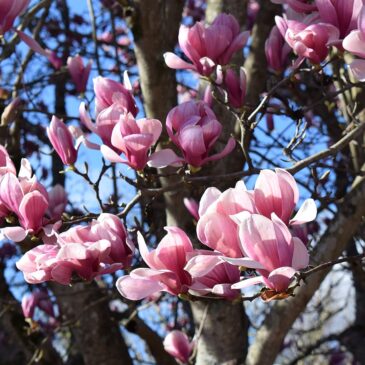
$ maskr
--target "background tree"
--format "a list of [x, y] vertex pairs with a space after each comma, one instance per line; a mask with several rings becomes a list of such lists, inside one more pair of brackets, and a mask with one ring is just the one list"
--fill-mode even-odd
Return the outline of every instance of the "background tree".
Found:
[[0, 246], [0, 364], [194, 364], [279, 364], [312, 363], [335, 364], [364, 363], [364, 315], [363, 218], [365, 214], [364, 149], [364, 7], [361, 0], [270, 1], [234, 0], [112, 0], [76, 2], [64, 0], [3, 0], [0, 4], [0, 115], [0, 222], [3, 237]]

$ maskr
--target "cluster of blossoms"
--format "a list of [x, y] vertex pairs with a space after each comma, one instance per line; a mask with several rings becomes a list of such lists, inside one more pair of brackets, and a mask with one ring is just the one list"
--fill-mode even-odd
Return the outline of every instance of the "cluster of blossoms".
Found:
[[[361, 81], [365, 79], [365, 55], [364, 51], [365, 39], [365, 30], [364, 25], [365, 7], [362, 0], [317, 0], [313, 1], [299, 0], [271, 0], [277, 4], [283, 4], [285, 13], [282, 17], [276, 16], [276, 24], [266, 42], [265, 49], [268, 67], [273, 72], [282, 73], [288, 65], [288, 55], [292, 50], [298, 57], [293, 67], [297, 67], [306, 59], [314, 64], [318, 64], [325, 60], [329, 53], [331, 47], [336, 47], [339, 52], [347, 51], [361, 58], [353, 60], [349, 66], [355, 77]], [[168, 66], [174, 69], [191, 70], [211, 79], [222, 90], [229, 96], [234, 94], [234, 101], [228, 101], [233, 108], [241, 108], [245, 101], [241, 102], [246, 83], [241, 70], [239, 75], [228, 65], [234, 53], [242, 50], [249, 37], [249, 31], [240, 33], [239, 24], [232, 15], [220, 14], [209, 27], [205, 27], [203, 22], [198, 22], [190, 28], [182, 25], [179, 32], [179, 46], [184, 54], [191, 63], [185, 61], [173, 53], [169, 52], [165, 54], [165, 61]], [[222, 84], [221, 65], [227, 74]]]
[[287, 65], [288, 45], [298, 57], [294, 66], [298, 66], [306, 59], [314, 64], [318, 64], [325, 60], [329, 53], [331, 46], [336, 47], [339, 52], [347, 51], [361, 58], [353, 61], [349, 66], [356, 78], [360, 80], [365, 79], [365, 54], [363, 50], [365, 42], [364, 23], [365, 7], [362, 0], [316, 0], [312, 2], [295, 0], [272, 0], [272, 2], [284, 4], [286, 11], [283, 17], [276, 17], [276, 25], [266, 43], [266, 54], [269, 67], [275, 72], [282, 72]]
[[[167, 132], [172, 141], [181, 152], [182, 157], [178, 156], [172, 149], [164, 149], [151, 153], [151, 149], [159, 139], [162, 132], [162, 124], [159, 120], [147, 118], [135, 119], [138, 112], [131, 90], [131, 86], [127, 76], [124, 85], [113, 80], [97, 76], [94, 80], [95, 102], [95, 124], [91, 119], [87, 112], [85, 104], [81, 103], [79, 110], [81, 121], [89, 131], [99, 136], [102, 142], [101, 146], [92, 143], [85, 137], [80, 128], [72, 126], [68, 127], [60, 120], [54, 116], [48, 129], [48, 135], [51, 143], [65, 165], [74, 165], [77, 159], [78, 148], [82, 142], [89, 148], [98, 149], [108, 161], [125, 164], [138, 171], [142, 170], [147, 166], [161, 168], [170, 165], [178, 166], [185, 163], [197, 168], [211, 161], [218, 160], [229, 154], [235, 147], [235, 138], [230, 138], [222, 151], [215, 154], [210, 154], [222, 132], [222, 125], [206, 102], [202, 101], [188, 101], [179, 105], [171, 110], [167, 117], [166, 124]], [[119, 155], [124, 154], [124, 158]]]
[[[268, 297], [286, 296], [296, 272], [307, 267], [309, 260], [303, 226], [316, 218], [316, 206], [312, 199], [306, 200], [294, 216], [300, 193], [294, 179], [286, 170], [262, 170], [254, 187], [249, 191], [241, 180], [235, 187], [222, 192], [213, 187], [207, 189], [198, 204], [190, 199], [184, 202], [197, 221], [196, 234], [205, 249], [195, 248], [187, 234], [179, 227], [166, 227], [167, 234], [151, 252], [141, 233], [137, 233], [139, 254], [148, 267], [140, 267], [119, 278], [116, 285], [122, 295], [131, 300], [140, 300], [163, 291], [173, 295], [218, 297], [233, 301], [241, 296], [240, 290], [259, 283], [274, 294]], [[121, 220], [117, 215], [102, 213], [96, 220], [62, 231], [62, 215], [68, 202], [63, 187], [57, 186], [48, 191], [34, 176], [28, 161], [23, 159], [18, 173], [5, 148], [0, 145], [0, 223], [9, 223], [2, 231], [8, 239], [17, 242], [24, 241], [28, 236], [43, 242], [27, 251], [17, 263], [27, 282], [35, 284], [51, 280], [67, 286], [75, 279], [92, 280], [101, 275], [128, 268], [131, 264], [135, 249]], [[94, 79], [95, 106], [94, 123], [84, 102], [79, 109], [82, 125], [100, 138], [102, 144], [91, 143], [79, 127], [65, 125], [63, 121], [54, 116], [47, 131], [50, 142], [64, 164], [72, 166], [77, 162], [79, 145], [83, 142], [88, 148], [97, 149], [109, 162], [125, 164], [139, 172], [148, 166], [158, 168], [188, 164], [193, 171], [212, 161], [226, 157], [235, 147], [235, 138], [229, 138], [224, 148], [218, 153], [214, 151], [223, 128], [210, 106], [211, 90], [207, 88], [208, 96], [204, 101], [185, 101], [168, 112], [165, 125], [168, 136], [179, 152], [179, 156], [171, 149], [153, 150], [163, 133], [163, 124], [157, 119], [137, 118], [138, 110], [130, 81], [126, 74], [124, 84], [100, 76]], [[347, 51], [360, 58], [349, 64], [353, 73], [360, 81], [365, 79], [365, 7], [361, 0], [338, 1], [332, 0], [271, 0], [285, 6], [284, 17], [276, 17], [276, 24], [266, 42], [265, 52], [269, 69], [279, 75], [288, 67], [288, 54], [293, 51], [298, 57], [293, 67], [298, 67], [305, 59], [316, 65], [325, 60], [334, 46], [341, 52]], [[230, 107], [238, 110], [244, 108], [246, 95], [246, 74], [243, 68], [237, 70], [230, 65], [233, 55], [243, 49], [249, 38], [249, 31], [241, 32], [239, 24], [232, 15], [220, 14], [208, 28], [200, 21], [191, 27], [181, 26], [179, 33], [179, 46], [190, 63], [170, 52], [165, 54], [165, 62], [170, 68], [194, 71], [208, 79]], [[187, 362], [195, 344], [181, 331], [173, 331], [164, 339], [165, 350], [182, 362]], [[92, 64], [90, 60], [85, 66], [82, 58], [78, 55], [67, 60], [67, 67], [77, 92], [81, 94], [85, 92]], [[22, 305], [25, 316], [32, 318], [37, 307], [56, 320], [52, 303], [45, 291], [39, 290], [24, 298]], [[12, 29], [13, 21], [28, 7], [28, 1], [4, 1], [4, 10], [0, 17], [0, 36]], [[50, 52], [42, 49], [33, 39], [18, 31], [19, 37], [35, 51], [48, 57], [56, 68], [60, 66]]]
[[20, 171], [17, 176], [15, 167], [4, 147], [0, 145], [0, 222], [5, 219], [13, 226], [4, 228], [3, 232], [7, 238], [16, 242], [24, 240], [27, 235], [40, 235], [45, 240], [54, 234], [54, 229], [58, 226], [61, 215], [67, 203], [67, 200], [64, 189], [60, 186], [56, 186], [47, 192], [45, 188], [37, 179], [33, 174], [28, 160], [22, 159]]
[[91, 280], [100, 275], [112, 272], [130, 266], [134, 247], [129, 239], [125, 228], [121, 220], [115, 215], [104, 213], [87, 225], [75, 226], [63, 232], [59, 233], [62, 224], [61, 217], [67, 205], [67, 198], [64, 190], [61, 186], [57, 185], [47, 192], [44, 186], [38, 182], [31, 169], [29, 162], [23, 159], [18, 175], [6, 149], [0, 145], [0, 215], [1, 223], [8, 222], [7, 227], [2, 228], [2, 233], [10, 240], [17, 242], [23, 241], [28, 237], [40, 238], [44, 243], [28, 250], [17, 263], [18, 269], [22, 271], [27, 282], [33, 284], [48, 281], [56, 281], [62, 284], [69, 284], [75, 275], [84, 280]]
[[[197, 296], [211, 295], [222, 296], [228, 299], [233, 299], [240, 295], [239, 289], [260, 283], [277, 293], [286, 292], [296, 272], [308, 266], [309, 258], [306, 246], [298, 236], [299, 230], [293, 227], [315, 220], [317, 207], [312, 199], [306, 200], [293, 218], [292, 216], [299, 198], [299, 192], [294, 178], [285, 170], [277, 169], [276, 171], [264, 170], [259, 174], [254, 190], [247, 190], [242, 181], [234, 187], [222, 192], [215, 188], [208, 188], [200, 200], [198, 215], [197, 235], [201, 243], [213, 250], [194, 249], [192, 244], [185, 232], [176, 227], [166, 227], [167, 234], [153, 251], [149, 252], [142, 235], [138, 233], [138, 246], [140, 253], [148, 268], [139, 268], [118, 279], [117, 287], [121, 294], [130, 300], [139, 300], [162, 290], [175, 295], [190, 293]], [[239, 267], [254, 269], [258, 275], [240, 277]]]

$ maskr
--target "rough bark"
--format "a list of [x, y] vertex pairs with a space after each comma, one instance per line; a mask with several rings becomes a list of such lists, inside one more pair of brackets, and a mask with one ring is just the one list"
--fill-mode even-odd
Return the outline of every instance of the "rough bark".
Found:
[[173, 51], [177, 41], [177, 36], [184, 2], [181, 0], [172, 1], [166, 0], [140, 0], [135, 1], [136, 7], [136, 18], [133, 30], [135, 41], [135, 50], [139, 72], [145, 110], [146, 115], [159, 119], [163, 121], [170, 109], [176, 105], [177, 100], [175, 72], [167, 68], [164, 61], [163, 54], [168, 51]]
[[62, 364], [61, 359], [52, 346], [51, 340], [45, 340], [45, 336], [40, 332], [35, 332], [31, 334], [27, 334], [27, 325], [20, 306], [11, 293], [4, 276], [4, 266], [0, 262], [0, 291], [1, 295], [0, 304], [0, 333], [1, 337], [0, 346], [0, 365], [21, 365], [29, 363], [34, 355], [40, 354], [37, 364], [42, 365], [58, 365]]
[[[295, 297], [276, 303], [258, 331], [254, 343], [249, 349], [248, 360], [248, 365], [270, 365], [274, 363], [275, 359], [280, 351], [284, 338], [301, 312], [303, 311], [310, 300], [323, 281], [330, 269], [326, 269], [319, 272], [309, 277], [308, 282], [296, 290]], [[318, 264], [336, 259], [346, 248], [362, 222], [362, 218], [365, 214], [365, 205], [357, 203], [365, 200], [365, 178], [360, 178], [355, 183], [351, 191], [346, 196], [343, 202], [337, 206], [338, 211], [318, 243], [313, 258], [313, 264]]]
[[246, 59], [244, 65], [247, 75], [247, 92], [246, 101], [248, 105], [254, 106], [258, 103], [260, 95], [267, 87], [266, 83], [267, 81], [267, 68], [265, 52], [265, 43], [275, 22], [275, 16], [281, 13], [281, 6], [272, 3], [268, 1], [260, 1], [261, 6], [256, 19], [255, 24], [252, 30], [252, 40], [250, 53]]
[[98, 287], [96, 283], [94, 282], [87, 285], [83, 283], [74, 284], [71, 288], [57, 284], [52, 285], [52, 289], [57, 296], [63, 320], [69, 323], [77, 348], [82, 355], [84, 364], [91, 365], [98, 365], [102, 364], [109, 365], [131, 365], [132, 362], [128, 353], [128, 349], [121, 334], [118, 323], [114, 321], [108, 306], [108, 299]]
[[235, 16], [237, 20], [239, 20], [241, 26], [244, 26], [246, 24], [241, 20], [245, 21], [246, 19], [248, 0], [243, 0], [239, 1], [233, 0], [234, 1], [224, 0], [207, 0], [207, 7], [205, 15], [206, 17], [206, 22], [209, 24], [213, 22], [214, 18], [218, 15], [222, 13], [229, 13]]
[[192, 307], [197, 329], [199, 328], [206, 309], [207, 303], [209, 303], [208, 311], [203, 326], [202, 332], [198, 342], [196, 358], [196, 365], [210, 364], [213, 365], [234, 365], [243, 364], [246, 356], [248, 344], [247, 340], [248, 321], [242, 303], [238, 303], [234, 304], [226, 301], [217, 301], [213, 300], [209, 301], [196, 302]]

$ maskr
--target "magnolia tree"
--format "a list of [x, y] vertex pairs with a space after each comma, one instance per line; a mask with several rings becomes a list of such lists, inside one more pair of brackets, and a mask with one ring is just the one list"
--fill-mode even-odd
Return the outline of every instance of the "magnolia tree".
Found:
[[186, 0], [78, 0], [0, 0], [1, 69], [0, 98], [0, 231], [0, 364], [198, 364], [365, 364], [365, 273], [363, 269], [365, 200], [364, 155], [365, 111], [365, 3], [361, 0]]

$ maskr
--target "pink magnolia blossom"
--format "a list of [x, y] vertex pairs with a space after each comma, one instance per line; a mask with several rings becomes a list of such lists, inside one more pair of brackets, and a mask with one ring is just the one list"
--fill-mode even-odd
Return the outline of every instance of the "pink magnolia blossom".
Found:
[[67, 67], [73, 81], [76, 87], [77, 92], [81, 93], [85, 92], [92, 64], [90, 59], [85, 67], [81, 56], [78, 55], [74, 57], [68, 57], [67, 62]]
[[344, 39], [342, 44], [344, 49], [353, 54], [362, 58], [353, 60], [349, 66], [355, 78], [361, 81], [365, 81], [365, 60], [363, 60], [365, 57], [365, 50], [364, 52], [365, 44], [365, 6], [363, 6], [358, 17], [358, 29], [353, 31]]
[[296, 183], [291, 174], [281, 169], [276, 169], [276, 171], [266, 170], [262, 170], [256, 182], [254, 190], [248, 191], [242, 181], [238, 182], [235, 188], [228, 189], [222, 193], [217, 188], [208, 188], [203, 195], [200, 202], [199, 211], [199, 220], [197, 226], [197, 236], [202, 243], [214, 250], [219, 252], [228, 257], [241, 257], [241, 252], [238, 234], [239, 225], [249, 214], [260, 214], [270, 218], [273, 212], [286, 224], [296, 225], [305, 223], [314, 220], [316, 216], [317, 210], [313, 199], [307, 199], [300, 208], [296, 215], [292, 218], [293, 213], [299, 198], [299, 191]]
[[61, 219], [62, 214], [65, 210], [67, 203], [68, 202], [66, 193], [64, 189], [61, 185], [58, 184], [53, 187], [48, 193], [49, 199], [48, 213], [49, 217], [53, 220], [57, 220]]
[[[124, 85], [113, 80], [99, 76], [93, 80], [94, 84], [94, 90], [96, 98], [95, 102], [96, 116], [103, 110], [109, 107], [113, 104], [118, 104], [122, 106], [126, 112], [130, 113], [134, 116], [136, 116], [138, 111], [136, 105], [134, 98], [130, 90]], [[125, 80], [125, 85], [127, 82]]]
[[331, 24], [324, 23], [306, 24], [298, 21], [290, 20], [285, 20], [280, 17], [275, 17], [276, 24], [288, 44], [299, 57], [298, 63], [306, 58], [312, 62], [317, 64], [323, 61], [327, 56], [329, 52], [329, 46], [339, 41], [339, 30]]
[[299, 191], [295, 180], [291, 174], [282, 169], [275, 169], [275, 172], [271, 170], [262, 170], [260, 173], [255, 185], [254, 192], [254, 200], [257, 212], [269, 218], [273, 212], [286, 224], [301, 224], [309, 222], [315, 219], [317, 212], [315, 203], [313, 199], [309, 199], [305, 200], [296, 215], [291, 219], [293, 213], [299, 198]]
[[245, 71], [243, 67], [241, 67], [238, 76], [234, 70], [230, 68], [224, 71], [222, 69], [219, 65], [217, 68], [217, 83], [219, 80], [219, 83], [224, 91], [225, 91], [227, 96], [227, 100], [230, 105], [235, 108], [242, 108], [245, 102], [246, 90], [246, 75]]
[[49, 316], [55, 318], [54, 308], [53, 310], [53, 304], [49, 296], [47, 291], [43, 289], [37, 289], [32, 292], [23, 296], [21, 305], [24, 317], [29, 318], [33, 318], [34, 316], [35, 309], [38, 308], [40, 309]]
[[166, 125], [168, 134], [174, 144], [180, 149], [183, 154], [185, 162], [195, 167], [200, 167], [206, 163], [223, 158], [233, 150], [235, 146], [235, 140], [231, 137], [222, 151], [209, 157], [209, 153], [220, 136], [222, 129], [222, 125], [218, 122], [214, 113], [207, 104], [201, 101], [196, 102], [190, 101], [179, 105], [171, 110], [167, 116]]
[[199, 250], [195, 256], [190, 259], [184, 269], [188, 271], [192, 278], [192, 284], [189, 289], [189, 292], [194, 295], [202, 296], [212, 294], [223, 297], [227, 299], [233, 299], [240, 295], [240, 291], [231, 288], [232, 285], [240, 281], [240, 272], [238, 268], [226, 262], [222, 261], [218, 254], [214, 254], [210, 251]]
[[242, 181], [237, 183], [235, 188], [230, 188], [223, 192], [223, 193], [216, 188], [208, 188], [204, 193], [200, 201], [199, 210], [199, 214], [200, 218], [197, 225], [197, 236], [202, 243], [214, 250], [219, 252], [228, 257], [239, 257], [242, 255], [239, 244], [238, 233], [238, 227], [239, 221], [237, 218], [246, 213], [256, 213], [256, 209], [252, 192], [248, 191]]
[[290, 46], [286, 43], [277, 26], [274, 26], [271, 31], [269, 37], [265, 43], [265, 53], [267, 62], [269, 69], [278, 73], [281, 73], [285, 68], [288, 63], [288, 56], [291, 50]]
[[331, 24], [338, 28], [340, 32], [340, 38], [342, 39], [348, 35], [352, 30], [356, 29], [357, 25], [357, 19], [363, 4], [363, 0], [315, 0], [315, 4], [317, 7], [319, 12], [320, 18], [322, 22]]
[[[97, 135], [102, 139], [102, 143], [113, 149], [114, 149], [111, 143], [111, 138], [113, 130], [115, 126], [118, 122], [121, 116], [125, 114], [125, 108], [121, 104], [115, 103], [100, 112], [96, 118], [96, 122], [94, 123], [92, 122], [90, 117], [87, 113], [85, 103], [81, 103], [79, 109], [80, 117], [81, 121], [89, 130]], [[100, 148], [99, 146], [96, 148]]]
[[118, 279], [116, 285], [121, 295], [131, 300], [139, 300], [147, 297], [157, 292], [164, 291], [174, 295], [187, 292], [191, 282], [191, 278], [188, 272], [184, 270], [187, 260], [187, 255], [193, 251], [193, 248], [189, 238], [184, 231], [176, 227], [165, 227], [167, 234], [160, 242], [155, 250], [149, 252], [146, 244], [141, 234], [138, 232], [138, 243], [141, 256], [149, 268], [139, 268], [134, 270], [129, 274]]
[[193, 351], [194, 345], [194, 341], [190, 342], [187, 336], [183, 331], [173, 330], [166, 336], [163, 342], [164, 347], [165, 351], [182, 363], [184, 364], [188, 363], [190, 357]]
[[47, 129], [47, 133], [50, 141], [55, 150], [65, 165], [72, 165], [76, 162], [77, 158], [77, 149], [74, 145], [73, 137], [71, 133], [62, 120], [59, 119], [55, 116], [53, 116], [50, 125]]
[[129, 266], [134, 248], [127, 237], [125, 229], [119, 218], [113, 215], [104, 213], [100, 215], [98, 219], [93, 221], [88, 226], [76, 226], [60, 234], [55, 245], [40, 245], [25, 253], [21, 259], [16, 264], [18, 269], [23, 271], [25, 280], [29, 283], [40, 283], [46, 281], [55, 281], [61, 284], [68, 285], [71, 281], [73, 273], [85, 280], [91, 280], [98, 276], [105, 274], [114, 272], [127, 266]]
[[40, 232], [45, 222], [44, 217], [49, 205], [48, 199], [48, 195], [44, 187], [39, 183], [37, 181], [35, 177], [22, 177], [21, 172], [19, 174], [20, 178], [19, 179], [12, 173], [7, 173], [0, 179], [0, 203], [10, 212], [16, 214], [19, 220], [20, 227], [8, 227], [3, 229], [3, 232], [8, 238], [17, 242], [23, 240], [28, 233], [36, 234]]
[[0, 3], [0, 35], [4, 35], [4, 33], [11, 29], [13, 25], [15, 18], [25, 11], [29, 3], [29, 0], [2, 0]]
[[114, 127], [118, 123], [121, 116], [130, 113], [135, 117], [138, 111], [133, 96], [131, 92], [132, 88], [127, 73], [124, 74], [124, 85], [117, 82], [100, 76], [94, 79], [94, 89], [96, 97], [95, 105], [96, 121], [94, 124], [92, 121], [86, 110], [85, 103], [81, 103], [79, 110], [81, 122], [92, 132], [98, 135], [101, 139], [103, 144], [116, 151], [111, 142], [111, 138]]
[[[100, 149], [104, 157], [108, 160], [115, 163], [121, 163], [126, 164], [134, 169], [139, 171], [143, 170], [147, 163], [151, 166], [158, 167], [166, 166], [179, 160], [172, 150], [162, 150], [149, 155], [150, 148], [156, 143], [162, 132], [162, 125], [160, 121], [155, 119], [143, 119], [135, 120], [131, 113], [121, 115], [118, 123], [114, 126], [111, 138], [111, 142], [112, 148], [106, 145], [102, 145]], [[126, 160], [119, 156], [120, 152], [125, 154]]]
[[240, 32], [239, 22], [231, 15], [225, 14], [219, 14], [209, 27], [205, 27], [203, 22], [197, 22], [193, 27], [189, 28], [183, 25], [179, 29], [179, 44], [182, 50], [192, 63], [188, 63], [177, 56], [173, 53], [169, 52], [164, 55], [166, 64], [171, 68], [176, 69], [188, 69], [193, 70], [205, 76], [209, 76], [214, 70], [217, 65], [225, 65], [229, 63], [234, 53], [243, 48], [247, 41], [249, 36], [249, 32]]
[[229, 258], [223, 258], [228, 262], [237, 265], [249, 268], [255, 269], [262, 275], [243, 280], [239, 283], [232, 285], [232, 289], [240, 289], [252, 285], [261, 283], [273, 290], [277, 292], [282, 292], [286, 290], [290, 284], [295, 272], [308, 266], [309, 260], [309, 254], [303, 242], [298, 238], [292, 236], [287, 226], [273, 213], [270, 219], [261, 215], [255, 214], [250, 215], [245, 218], [240, 225], [239, 232], [240, 244], [244, 257], [235, 259]]
[[88, 226], [76, 226], [59, 235], [58, 243], [61, 245], [61, 251], [64, 247], [66, 252], [70, 246], [73, 250], [78, 245], [84, 246], [88, 244], [104, 240], [108, 242], [108, 256], [103, 258], [103, 263], [110, 264], [119, 263], [126, 267], [130, 265], [134, 249], [134, 245], [128, 237], [126, 230], [121, 220], [115, 215], [107, 213], [104, 213], [99, 216], [97, 220], [93, 220]]

